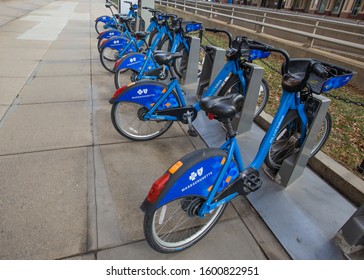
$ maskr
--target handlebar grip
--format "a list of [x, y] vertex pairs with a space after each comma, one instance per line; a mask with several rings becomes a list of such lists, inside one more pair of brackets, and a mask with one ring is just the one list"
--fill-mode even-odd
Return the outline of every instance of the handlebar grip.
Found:
[[265, 45], [262, 45], [252, 44], [248, 42], [249, 48], [251, 49], [260, 50], [265, 52], [269, 51], [273, 51], [275, 50], [272, 46], [264, 44]]
[[326, 70], [321, 63], [315, 63], [312, 67], [312, 71], [318, 76], [322, 78], [328, 78], [329, 74]]

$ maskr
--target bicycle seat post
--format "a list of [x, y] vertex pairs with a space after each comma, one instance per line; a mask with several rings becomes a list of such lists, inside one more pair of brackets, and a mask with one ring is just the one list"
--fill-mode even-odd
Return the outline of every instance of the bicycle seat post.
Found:
[[226, 118], [220, 121], [223, 123], [223, 124], [226, 130], [226, 134], [228, 138], [234, 138], [236, 135], [236, 133], [233, 128], [232, 124], [232, 120], [230, 118]]

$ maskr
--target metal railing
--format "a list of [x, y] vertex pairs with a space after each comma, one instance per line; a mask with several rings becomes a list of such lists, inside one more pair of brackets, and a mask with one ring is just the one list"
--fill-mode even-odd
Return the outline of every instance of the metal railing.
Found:
[[[222, 20], [229, 24], [245, 23], [244, 28], [255, 30], [258, 33], [264, 33], [269, 34], [275, 31], [296, 35], [305, 38], [304, 46], [313, 47], [315, 40], [330, 43], [330, 48], [335, 48], [335, 46], [342, 46], [342, 50], [349, 48], [353, 49], [359, 54], [364, 55], [364, 25], [359, 20], [355, 23], [335, 21], [330, 19], [320, 18], [309, 16], [273, 11], [255, 9], [233, 5], [222, 4], [207, 2], [184, 0], [156, 0], [155, 3], [165, 6], [169, 6], [181, 10], [190, 12], [211, 18]], [[342, 35], [351, 39], [338, 39], [333, 37], [317, 34], [320, 32], [332, 32], [335, 37]], [[297, 28], [291, 28], [285, 26], [297, 26], [299, 23], [299, 28], [307, 31], [298, 30]], [[355, 28], [359, 33], [343, 30]], [[334, 24], [342, 28], [333, 28], [325, 25], [329, 25]], [[304, 22], [297, 23], [297, 18]], [[248, 11], [254, 11], [254, 14]], [[277, 17], [279, 15], [285, 18]]]

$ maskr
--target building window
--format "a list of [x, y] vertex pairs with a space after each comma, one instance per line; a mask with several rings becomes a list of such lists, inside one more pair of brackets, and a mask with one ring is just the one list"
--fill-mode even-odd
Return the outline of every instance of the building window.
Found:
[[321, 1], [318, 6], [317, 11], [317, 13], [322, 13], [322, 15], [325, 11], [325, 10], [328, 0], [321, 0]]
[[340, 14], [341, 11], [343, 6], [344, 0], [336, 0], [336, 1], [333, 8], [332, 13], [333, 14], [337, 15]]
[[355, 1], [352, 11], [352, 15], [356, 15], [358, 14], [361, 3], [362, 0], [355, 0]]

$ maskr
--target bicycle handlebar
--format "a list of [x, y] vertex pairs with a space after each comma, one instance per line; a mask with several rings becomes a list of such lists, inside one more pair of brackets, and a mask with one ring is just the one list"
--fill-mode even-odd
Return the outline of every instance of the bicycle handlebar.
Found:
[[203, 29], [208, 32], [219, 33], [223, 33], [227, 35], [229, 39], [229, 47], [231, 47], [232, 43], [232, 37], [231, 33], [225, 30], [223, 30], [215, 28], [207, 28], [209, 27]]

